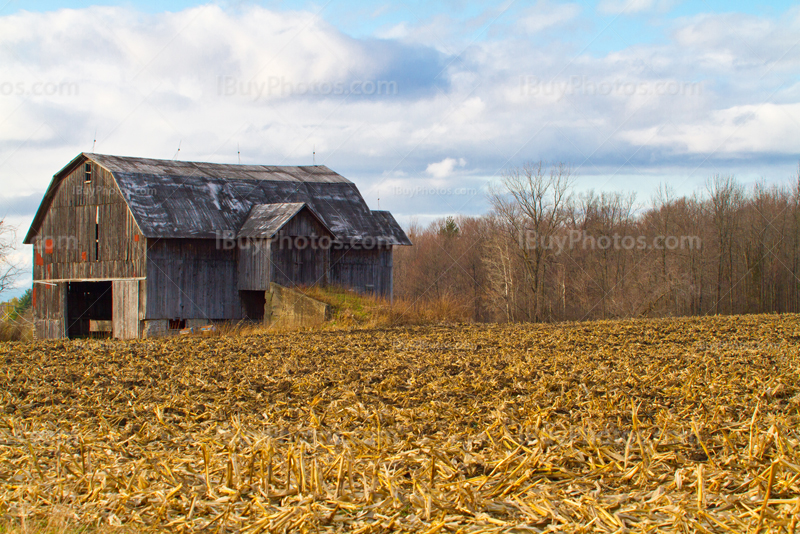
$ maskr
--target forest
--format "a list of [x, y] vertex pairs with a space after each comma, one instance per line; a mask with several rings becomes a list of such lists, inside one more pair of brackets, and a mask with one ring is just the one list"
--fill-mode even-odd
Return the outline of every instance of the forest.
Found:
[[438, 302], [461, 308], [472, 320], [481, 322], [554, 321], [726, 314], [800, 312], [800, 172], [783, 184], [769, 185], [764, 180], [746, 187], [733, 176], [718, 174], [709, 178], [702, 189], [689, 196], [677, 196], [669, 186], [663, 184], [651, 199], [639, 203], [633, 193], [577, 191], [575, 173], [569, 165], [538, 162], [505, 171], [498, 186], [488, 192], [492, 210], [484, 216], [449, 216], [424, 227], [414, 223], [406, 230], [414, 245], [396, 250], [394, 271], [395, 297], [423, 306]]

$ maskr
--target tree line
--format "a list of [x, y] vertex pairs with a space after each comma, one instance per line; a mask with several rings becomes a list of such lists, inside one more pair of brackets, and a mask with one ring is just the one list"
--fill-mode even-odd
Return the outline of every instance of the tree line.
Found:
[[800, 173], [784, 185], [768, 185], [763, 181], [747, 188], [732, 176], [713, 175], [703, 189], [690, 196], [678, 196], [667, 186], [662, 186], [648, 203], [638, 204], [634, 195], [620, 192], [575, 192], [573, 171], [567, 164], [546, 165], [540, 161], [509, 170], [489, 193], [491, 212], [481, 217], [456, 216], [440, 219], [425, 227], [413, 223], [407, 231], [414, 247], [398, 247], [395, 254], [395, 296], [422, 306], [444, 302], [463, 307], [474, 321], [564, 321], [637, 317], [800, 312]]

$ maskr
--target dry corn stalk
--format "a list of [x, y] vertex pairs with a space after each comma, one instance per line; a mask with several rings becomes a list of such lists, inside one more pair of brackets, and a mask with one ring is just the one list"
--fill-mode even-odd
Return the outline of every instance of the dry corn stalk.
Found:
[[35, 518], [63, 514], [76, 523], [160, 530], [323, 531], [511, 531], [517, 529], [568, 532], [636, 530], [729, 532], [795, 530], [800, 507], [799, 316], [746, 317], [586, 323], [556, 326], [506, 325], [414, 327], [388, 330], [191, 338], [136, 342], [86, 341], [0, 344], [0, 516]]

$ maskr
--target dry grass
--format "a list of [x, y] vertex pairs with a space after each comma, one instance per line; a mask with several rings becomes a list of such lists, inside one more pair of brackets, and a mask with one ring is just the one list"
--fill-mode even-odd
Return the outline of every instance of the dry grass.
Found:
[[7, 317], [0, 320], [0, 342], [7, 341], [33, 341], [32, 314], [29, 312], [22, 316], [11, 318]]
[[396, 299], [392, 302], [379, 297], [359, 294], [352, 290], [335, 287], [310, 286], [293, 288], [310, 297], [330, 305], [332, 311], [330, 320], [319, 326], [302, 327], [278, 322], [266, 325], [249, 321], [231, 322], [219, 322], [212, 333], [195, 333], [204, 336], [244, 336], [322, 330], [381, 329], [401, 326], [436, 324], [461, 324], [469, 321], [469, 308], [457, 299], [450, 297], [414, 302]]
[[0, 522], [0, 534], [113, 534], [127, 534], [133, 530], [122, 527], [116, 528], [104, 525], [99, 527], [86, 525], [77, 524], [62, 515], [56, 514], [45, 520], [28, 520], [25, 516]]
[[420, 325], [442, 323], [462, 323], [468, 321], [470, 317], [469, 307], [455, 297], [450, 296], [414, 301], [396, 298], [392, 301], [373, 296], [361, 295], [346, 288], [313, 286], [298, 289], [307, 295], [332, 306], [332, 321], [325, 327], [332, 328], [351, 327], [366, 328], [384, 328], [397, 326]]
[[794, 532], [800, 511], [800, 316], [756, 316], [749, 317], [610, 322], [558, 325], [474, 325], [170, 339], [162, 341], [82, 341], [0, 345], [0, 515], [44, 519], [61, 513], [74, 525], [181, 531], [399, 531], [716, 532]]

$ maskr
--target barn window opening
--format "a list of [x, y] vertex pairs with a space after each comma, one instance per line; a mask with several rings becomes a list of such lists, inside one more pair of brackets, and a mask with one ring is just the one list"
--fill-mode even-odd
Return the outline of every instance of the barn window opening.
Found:
[[252, 321], [260, 322], [264, 321], [266, 301], [266, 291], [241, 290], [240, 294], [244, 319]]
[[99, 249], [99, 221], [100, 217], [99, 212], [99, 205], [96, 209], [95, 235], [94, 237], [95, 247], [95, 260], [98, 261], [100, 260]]
[[91, 165], [90, 163], [86, 163], [84, 169], [84, 183], [87, 184], [91, 184], [92, 180], [92, 170]]
[[186, 319], [175, 318], [169, 320], [169, 330], [181, 330], [186, 328]]

